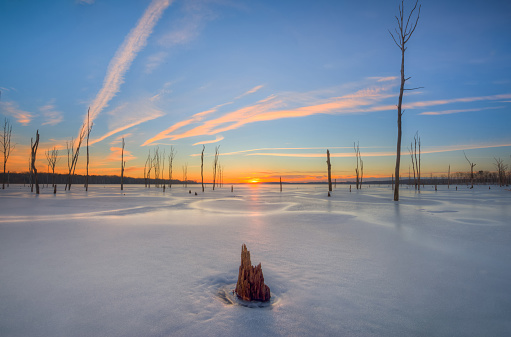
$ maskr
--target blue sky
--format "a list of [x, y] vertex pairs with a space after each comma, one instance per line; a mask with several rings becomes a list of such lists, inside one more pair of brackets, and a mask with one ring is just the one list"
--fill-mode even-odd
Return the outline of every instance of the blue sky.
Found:
[[[394, 28], [400, 1], [162, 1], [0, 1], [0, 29], [3, 33], [0, 57], [0, 113], [11, 120], [16, 148], [8, 162], [11, 171], [26, 171], [30, 140], [38, 128], [41, 138], [38, 166], [47, 168], [43, 151], [58, 146], [64, 155], [66, 142], [77, 135], [90, 106], [94, 122], [91, 137], [91, 172], [97, 174], [119, 174], [120, 138], [126, 137], [127, 175], [142, 176], [146, 155], [158, 146], [167, 152], [172, 144], [177, 150], [175, 170], [187, 163], [190, 179], [199, 178], [201, 144], [206, 145], [206, 167], [210, 166], [215, 146], [220, 145], [221, 161], [228, 181], [262, 180], [325, 180], [325, 152], [328, 147], [333, 157], [333, 175], [341, 180], [354, 175], [353, 142], [359, 142], [366, 176], [391, 176], [395, 162], [397, 99], [399, 87], [400, 52], [387, 31]], [[452, 171], [468, 171], [462, 149], [480, 170], [494, 170], [493, 157], [501, 157], [509, 164], [511, 151], [511, 43], [511, 3], [507, 1], [423, 1], [418, 25], [406, 51], [405, 74], [411, 77], [408, 86], [425, 88], [406, 93], [404, 100], [402, 173], [408, 175], [407, 147], [417, 130], [424, 146], [423, 172], [442, 175], [450, 163]], [[64, 170], [67, 162], [64, 156], [56, 166]], [[405, 1], [406, 13], [414, 3]], [[82, 158], [76, 171], [86, 167]]]

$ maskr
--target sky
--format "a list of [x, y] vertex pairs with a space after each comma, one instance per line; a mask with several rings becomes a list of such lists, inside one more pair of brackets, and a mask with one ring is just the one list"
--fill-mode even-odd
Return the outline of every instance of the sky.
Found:
[[[0, 29], [2, 33], [0, 60], [0, 114], [12, 123], [12, 141], [16, 145], [7, 163], [7, 171], [27, 172], [31, 140], [38, 129], [41, 138], [36, 162], [39, 171], [47, 171], [46, 151], [55, 147], [61, 150], [56, 172], [67, 172], [66, 144], [76, 139], [89, 111], [93, 125], [90, 136], [90, 174], [120, 175], [122, 137], [125, 141], [126, 176], [143, 177], [146, 158], [157, 149], [166, 155], [164, 177], [168, 177], [168, 155], [172, 145], [176, 152], [173, 167], [173, 178], [181, 179], [183, 166], [188, 165], [188, 179], [200, 180], [200, 153], [205, 145], [204, 178], [211, 182], [215, 147], [219, 146], [220, 160], [226, 183], [261, 181], [325, 181], [327, 176], [326, 149], [331, 150], [332, 178], [341, 181], [354, 178], [356, 162], [352, 145], [359, 144], [366, 179], [392, 176], [394, 170], [397, 135], [397, 108], [401, 56], [388, 31], [394, 31], [400, 1], [371, 0], [351, 1], [146, 0], [130, 1], [112, 0], [0, 1]], [[501, 158], [511, 165], [511, 1], [452, 1], [422, 0], [418, 25], [407, 45], [404, 69], [408, 88], [422, 88], [405, 92], [404, 100], [401, 176], [407, 176], [411, 164], [408, 149], [417, 131], [421, 141], [423, 176], [442, 176], [451, 165], [451, 172], [471, 170], [463, 154], [476, 164], [475, 169], [495, 171], [494, 158]], [[85, 173], [85, 140], [75, 173]], [[414, 1], [404, 2], [406, 15], [412, 9]]]

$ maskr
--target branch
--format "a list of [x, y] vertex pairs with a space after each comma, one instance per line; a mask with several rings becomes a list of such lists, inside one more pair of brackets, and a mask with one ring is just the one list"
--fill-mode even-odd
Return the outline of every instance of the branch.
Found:
[[[421, 6], [419, 5], [418, 13], [417, 16], [415, 24], [413, 28], [408, 34], [407, 32], [408, 38], [403, 42], [405, 43], [409, 40], [415, 30], [417, 26], [418, 21], [419, 19]], [[410, 18], [412, 16], [413, 10], [412, 11], [410, 14]], [[415, 11], [415, 6], [414, 9]]]
[[408, 88], [410, 89], [405, 88], [402, 90], [415, 90], [425, 88], [423, 87], [418, 87], [414, 88]]
[[397, 46], [401, 49], [401, 47], [397, 42], [394, 36], [390, 30], [389, 31], [388, 29], [389, 33]]

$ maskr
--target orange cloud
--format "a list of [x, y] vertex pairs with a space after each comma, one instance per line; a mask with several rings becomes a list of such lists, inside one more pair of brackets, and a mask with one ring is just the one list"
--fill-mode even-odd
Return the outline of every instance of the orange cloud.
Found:
[[224, 137], [223, 136], [219, 136], [217, 135], [216, 139], [207, 141], [198, 142], [192, 145], [194, 146], [196, 145], [209, 144], [218, 142], [224, 139]]
[[[185, 126], [202, 121], [204, 117], [210, 114], [217, 112], [220, 107], [232, 104], [234, 102], [232, 101], [226, 103], [220, 104], [216, 106], [211, 109], [201, 112], [195, 114], [190, 118], [177, 123], [148, 140], [143, 143], [142, 146], [150, 145], [150, 144], [163, 139], [175, 139], [169, 136], [169, 134]], [[235, 98], [235, 100], [248, 94], [253, 93], [260, 89], [262, 85], [254, 88], [239, 96]], [[197, 143], [193, 145], [200, 144]]]
[[238, 128], [246, 124], [257, 122], [288, 118], [304, 117], [316, 114], [330, 114], [351, 113], [356, 112], [358, 107], [370, 105], [389, 96], [385, 93], [391, 86], [373, 88], [360, 90], [353, 94], [340, 97], [335, 97], [313, 105], [292, 109], [280, 109], [288, 104], [274, 95], [259, 101], [255, 104], [231, 112], [217, 118], [205, 121], [200, 125], [181, 133], [172, 133], [184, 126], [197, 121], [196, 114], [190, 119], [177, 123], [168, 129], [160, 133], [154, 137], [146, 141], [143, 145], [147, 145], [157, 140], [164, 139], [169, 139], [174, 140], [196, 136], [213, 135]]
[[123, 131], [132, 127], [143, 123], [157, 118], [162, 116], [164, 114], [158, 111], [155, 111], [154, 113], [144, 118], [142, 118], [126, 125], [122, 126], [110, 131], [104, 135], [97, 139], [91, 140], [88, 145], [92, 145], [101, 141], [113, 135]]
[[[112, 147], [110, 148], [111, 154], [105, 159], [108, 161], [120, 162], [122, 157], [122, 148], [118, 147]], [[127, 161], [136, 159], [138, 157], [133, 156], [130, 151], [129, 151], [125, 149], [124, 152], [124, 161]]]
[[0, 107], [6, 115], [9, 115], [13, 117], [20, 123], [25, 126], [29, 124], [34, 116], [29, 112], [21, 110], [16, 103], [11, 101], [6, 101], [8, 102], [0, 102]]

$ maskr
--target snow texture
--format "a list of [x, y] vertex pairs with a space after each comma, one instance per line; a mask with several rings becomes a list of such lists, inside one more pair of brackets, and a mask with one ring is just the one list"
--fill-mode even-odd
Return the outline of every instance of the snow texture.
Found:
[[[0, 336], [392, 336], [507, 336], [511, 330], [511, 192], [502, 188], [479, 186], [473, 189], [439, 186], [437, 193], [430, 187], [419, 193], [403, 188], [400, 202], [394, 203], [390, 186], [372, 186], [350, 192], [347, 185], [337, 185], [329, 199], [326, 185], [285, 185], [281, 194], [278, 185], [242, 185], [202, 193], [199, 186], [174, 186], [166, 190], [127, 185], [122, 193], [117, 186], [90, 186], [88, 193], [76, 185], [71, 192], [59, 191], [56, 196], [46, 187], [38, 197], [25, 187], [12, 186], [0, 192]], [[270, 304], [244, 303], [232, 295], [238, 275], [240, 246], [243, 242], [250, 248], [253, 261], [262, 264], [266, 283], [270, 286], [272, 298]]]

